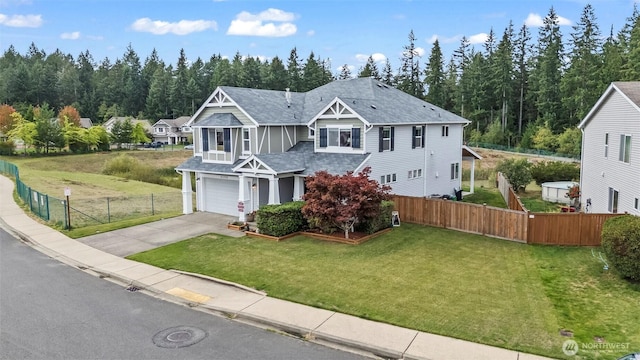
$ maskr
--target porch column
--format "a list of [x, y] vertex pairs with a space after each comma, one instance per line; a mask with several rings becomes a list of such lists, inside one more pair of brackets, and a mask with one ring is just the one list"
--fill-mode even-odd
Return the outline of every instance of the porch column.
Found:
[[273, 176], [269, 179], [269, 200], [268, 204], [280, 204], [279, 187], [279, 180], [277, 177]]
[[239, 193], [238, 202], [238, 211], [239, 221], [244, 221], [246, 220], [245, 215], [245, 208], [244, 210], [245, 202], [245, 195], [246, 179], [244, 175], [240, 175], [239, 178], [239, 190], [238, 195]]
[[474, 189], [475, 167], [475, 157], [473, 157], [471, 161], [470, 181], [470, 193], [472, 194], [474, 193]]
[[300, 176], [294, 176], [294, 180], [293, 199], [295, 201], [302, 200], [302, 198], [304, 194], [303, 189], [304, 191], [304, 177]]
[[191, 183], [191, 172], [183, 171], [182, 174], [182, 187], [183, 209], [183, 214], [189, 214], [193, 213], [193, 195]]

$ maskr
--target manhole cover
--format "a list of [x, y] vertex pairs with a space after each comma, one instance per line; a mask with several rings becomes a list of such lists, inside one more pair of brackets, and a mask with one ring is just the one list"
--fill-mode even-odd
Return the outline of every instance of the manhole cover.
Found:
[[153, 342], [156, 346], [164, 348], [180, 348], [190, 346], [199, 342], [207, 336], [206, 332], [203, 330], [195, 327], [185, 326], [179, 326], [166, 329], [159, 332], [153, 336]]

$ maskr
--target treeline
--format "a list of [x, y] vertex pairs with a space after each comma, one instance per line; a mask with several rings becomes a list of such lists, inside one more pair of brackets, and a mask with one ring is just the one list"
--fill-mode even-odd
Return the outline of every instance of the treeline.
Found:
[[580, 152], [580, 132], [575, 128], [611, 82], [640, 80], [640, 33], [639, 14], [636, 6], [620, 29], [608, 28], [605, 34], [599, 29], [593, 7], [587, 4], [569, 34], [562, 34], [558, 16], [551, 7], [534, 40], [530, 29], [524, 25], [517, 30], [511, 22], [499, 36], [492, 28], [481, 50], [474, 49], [466, 37], [448, 60], [444, 58], [438, 41], [434, 42], [429, 54], [421, 58], [415, 44], [416, 38], [412, 30], [398, 68], [393, 70], [388, 59], [383, 66], [371, 58], [353, 75], [345, 64], [340, 73], [332, 73], [330, 62], [311, 53], [302, 61], [294, 47], [286, 60], [276, 57], [268, 61], [237, 53], [231, 60], [218, 55], [189, 62], [182, 49], [175, 66], [166, 64], [154, 50], [143, 62], [130, 44], [121, 58], [112, 62], [108, 57], [97, 64], [88, 50], [75, 58], [58, 50], [48, 55], [33, 44], [25, 55], [18, 54], [12, 45], [0, 58], [0, 103], [9, 104], [24, 115], [34, 105], [48, 104], [55, 110], [71, 104], [81, 115], [99, 123], [113, 116], [130, 116], [155, 120], [192, 114], [218, 85], [281, 90], [307, 91], [336, 79], [372, 77], [473, 121], [465, 133], [466, 141], [507, 145], [576, 154]]

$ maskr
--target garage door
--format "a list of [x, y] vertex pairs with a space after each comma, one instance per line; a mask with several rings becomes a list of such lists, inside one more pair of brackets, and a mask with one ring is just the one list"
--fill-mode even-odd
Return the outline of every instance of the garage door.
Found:
[[204, 178], [204, 189], [205, 199], [204, 207], [205, 211], [210, 212], [231, 215], [238, 215], [237, 203], [238, 203], [238, 180], [231, 180], [208, 178]]

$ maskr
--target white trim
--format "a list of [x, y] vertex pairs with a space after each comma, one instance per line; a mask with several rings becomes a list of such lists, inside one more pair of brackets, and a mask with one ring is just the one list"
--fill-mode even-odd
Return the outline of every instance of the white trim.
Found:
[[596, 103], [582, 121], [578, 124], [577, 128], [584, 128], [594, 115], [599, 111], [601, 106], [605, 103], [606, 99], [609, 97], [611, 92], [614, 91], [618, 92], [636, 111], [640, 112], [640, 107], [634, 102], [622, 91], [612, 82], [602, 95], [600, 97]]
[[[314, 122], [320, 119], [336, 119], [351, 118], [355, 118], [363, 122], [367, 127], [372, 125], [364, 118], [351, 108], [343, 101], [340, 98], [336, 97], [309, 121], [307, 122], [307, 126], [309, 126]], [[323, 115], [330, 109], [335, 105], [340, 105], [336, 107], [337, 112], [334, 111], [335, 115]], [[345, 110], [349, 111], [349, 114], [343, 115], [345, 114]], [[339, 106], [344, 107], [340, 110]]]

